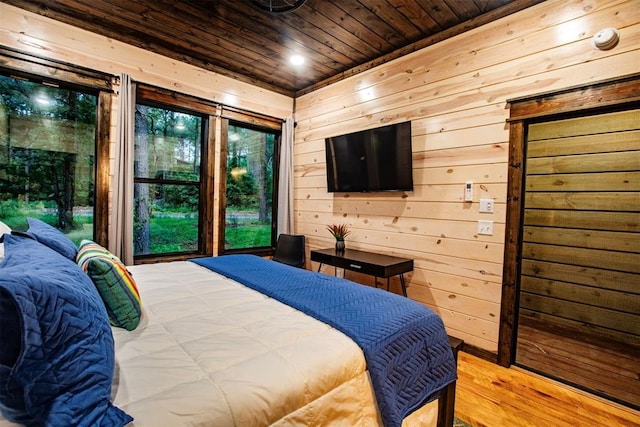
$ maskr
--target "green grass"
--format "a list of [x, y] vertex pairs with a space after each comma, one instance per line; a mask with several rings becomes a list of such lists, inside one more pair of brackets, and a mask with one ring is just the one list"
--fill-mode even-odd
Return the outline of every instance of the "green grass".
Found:
[[90, 217], [91, 222], [85, 222], [81, 224], [81, 228], [72, 230], [66, 234], [78, 247], [82, 240], [94, 240], [93, 231], [93, 219], [94, 218]]
[[254, 224], [252, 225], [242, 225], [235, 227], [227, 227], [225, 235], [225, 249], [237, 249], [257, 247], [263, 247], [270, 246], [271, 242], [271, 228], [270, 224]]
[[[198, 218], [170, 217], [153, 217], [150, 221], [150, 233], [151, 237], [150, 248], [150, 254], [158, 254], [176, 252], [196, 251], [198, 238]], [[258, 224], [254, 221], [246, 220], [241, 220], [232, 226], [227, 226], [225, 237], [226, 245], [225, 249], [237, 249], [269, 246], [271, 242], [271, 229], [270, 224]]]
[[[2, 214], [0, 220], [14, 230], [21, 231], [26, 231], [28, 228], [27, 217], [35, 218], [55, 227], [57, 220], [57, 216], [49, 210], [45, 209], [42, 203], [34, 202], [35, 203], [14, 202], [10, 209], [1, 210]], [[64, 233], [78, 246], [83, 239], [93, 239], [93, 215], [74, 215], [74, 228]]]
[[187, 218], [175, 216], [176, 217], [152, 217], [150, 221], [150, 234], [151, 238], [150, 245], [150, 254], [158, 254], [174, 252], [185, 252], [196, 251], [198, 248], [198, 218]]
[[[198, 237], [198, 219], [190, 217], [191, 212], [186, 213], [172, 210], [173, 215], [169, 216], [154, 217], [150, 218], [150, 243], [149, 254], [156, 254], [197, 251]], [[258, 247], [268, 247], [271, 243], [271, 225], [258, 223], [255, 219], [237, 219], [231, 224], [227, 224], [225, 238], [225, 249], [238, 249]], [[27, 217], [37, 218], [53, 226], [56, 224], [56, 215], [41, 202], [25, 202], [9, 201], [0, 204], [0, 220], [16, 231], [26, 231], [28, 227]], [[64, 233], [78, 246], [83, 239], [93, 240], [93, 215], [74, 215], [75, 228]]]

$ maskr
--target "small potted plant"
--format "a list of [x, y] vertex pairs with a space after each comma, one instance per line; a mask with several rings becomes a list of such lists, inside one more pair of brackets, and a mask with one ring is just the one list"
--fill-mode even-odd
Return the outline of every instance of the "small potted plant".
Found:
[[335, 247], [337, 252], [343, 252], [345, 249], [345, 244], [344, 240], [346, 236], [347, 236], [351, 233], [347, 224], [333, 224], [327, 226], [327, 230], [331, 233], [336, 240], [336, 244]]

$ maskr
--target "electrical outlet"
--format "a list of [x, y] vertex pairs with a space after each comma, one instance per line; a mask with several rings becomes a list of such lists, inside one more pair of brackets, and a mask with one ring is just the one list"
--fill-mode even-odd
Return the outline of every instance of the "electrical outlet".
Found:
[[494, 200], [492, 199], [480, 199], [479, 210], [480, 213], [493, 213], [494, 211]]
[[478, 234], [487, 235], [493, 235], [493, 221], [478, 220]]

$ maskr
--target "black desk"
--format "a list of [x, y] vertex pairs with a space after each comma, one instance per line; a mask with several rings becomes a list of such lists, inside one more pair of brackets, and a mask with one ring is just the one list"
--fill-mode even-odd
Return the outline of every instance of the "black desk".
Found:
[[335, 248], [328, 249], [316, 250], [310, 252], [310, 259], [320, 263], [318, 270], [319, 272], [323, 264], [333, 265], [336, 268], [342, 268], [348, 270], [355, 271], [374, 276], [375, 280], [375, 285], [377, 288], [377, 277], [387, 278], [387, 291], [389, 288], [389, 278], [399, 274], [403, 295], [407, 296], [405, 283], [403, 273], [409, 272], [413, 270], [413, 260], [351, 249], [346, 249], [342, 252], [336, 252]]

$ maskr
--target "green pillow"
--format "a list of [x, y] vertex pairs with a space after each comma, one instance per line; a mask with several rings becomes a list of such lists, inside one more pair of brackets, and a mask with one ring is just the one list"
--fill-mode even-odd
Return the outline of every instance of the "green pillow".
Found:
[[119, 258], [100, 245], [90, 240], [83, 240], [78, 251], [76, 262], [91, 279], [96, 287], [105, 305], [110, 322], [114, 326], [130, 330], [135, 329], [139, 323], [141, 315], [141, 301], [138, 289], [131, 275]]

